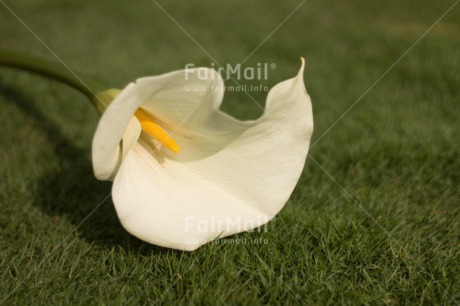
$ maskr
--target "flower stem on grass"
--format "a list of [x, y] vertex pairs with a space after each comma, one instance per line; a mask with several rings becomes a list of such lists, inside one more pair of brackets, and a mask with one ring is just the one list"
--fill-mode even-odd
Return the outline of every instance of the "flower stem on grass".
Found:
[[10, 51], [0, 50], [0, 65], [7, 66], [36, 73], [49, 78], [59, 81], [68, 85], [79, 91], [88, 97], [101, 115], [108, 103], [110, 103], [112, 99], [105, 99], [106, 93], [105, 88], [98, 83], [85, 77], [84, 79], [69, 68], [57, 63], [41, 58]]

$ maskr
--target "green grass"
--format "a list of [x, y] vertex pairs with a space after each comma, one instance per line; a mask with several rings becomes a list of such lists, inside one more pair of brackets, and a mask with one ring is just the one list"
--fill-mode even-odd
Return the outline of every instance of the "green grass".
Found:
[[[0, 300], [2, 305], [25, 304], [197, 304], [446, 304], [460, 303], [460, 188], [459, 108], [460, 96], [460, 4], [423, 39], [326, 135], [322, 135], [434, 22], [452, 4], [454, 0], [430, 1], [331, 1], [311, 0], [306, 3], [251, 56], [246, 65], [252, 66], [259, 62], [277, 63], [265, 84], [271, 86], [294, 75], [299, 67], [299, 55], [307, 58], [306, 86], [312, 98], [315, 120], [314, 147], [298, 186], [284, 209], [263, 233], [243, 233], [228, 239], [246, 239], [246, 244], [211, 243], [190, 254], [148, 245], [127, 234], [120, 225], [110, 199], [86, 218], [110, 191], [111, 183], [97, 181], [91, 173], [90, 146], [97, 119], [96, 113], [82, 95], [60, 84], [0, 66]], [[186, 63], [209, 66], [213, 62], [151, 1], [94, 1], [24, 0], [19, 2], [6, 1], [24, 22], [67, 63], [78, 71], [114, 87], [120, 87], [140, 76], [159, 74], [184, 67]], [[235, 64], [244, 59], [301, 1], [206, 1], [161, 1], [162, 6], [220, 63]], [[52, 54], [0, 4], [1, 47], [54, 59]], [[240, 118], [256, 118], [262, 111], [242, 93], [228, 93], [222, 109]], [[263, 105], [265, 93], [250, 93]], [[267, 239], [267, 244], [250, 243], [252, 239]]]

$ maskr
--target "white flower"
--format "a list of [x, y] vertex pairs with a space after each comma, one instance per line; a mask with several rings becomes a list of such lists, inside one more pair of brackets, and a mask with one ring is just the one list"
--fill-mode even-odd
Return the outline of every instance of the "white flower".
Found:
[[[209, 241], [261, 226], [274, 217], [287, 202], [303, 170], [313, 129], [313, 119], [310, 99], [304, 87], [303, 79], [304, 59], [297, 76], [274, 86], [268, 94], [264, 113], [259, 119], [252, 121], [239, 121], [219, 110], [223, 97], [223, 80], [216, 71], [205, 68], [177, 71], [158, 76], [142, 78], [124, 88], [103, 113], [94, 137], [92, 152], [95, 176], [102, 180], [113, 180], [112, 196], [119, 219], [128, 232], [143, 240], [156, 245], [183, 250], [193, 250]], [[153, 135], [156, 131], [165, 131], [170, 135]], [[149, 120], [154, 130], [148, 128]]]

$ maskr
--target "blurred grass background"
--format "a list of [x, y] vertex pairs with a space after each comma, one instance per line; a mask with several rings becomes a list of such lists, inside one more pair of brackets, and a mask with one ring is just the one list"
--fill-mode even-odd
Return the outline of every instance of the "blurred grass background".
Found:
[[[245, 233], [229, 238], [268, 239], [268, 244], [209, 244], [192, 253], [173, 251], [145, 244], [126, 233], [118, 222], [110, 199], [88, 217], [89, 213], [109, 194], [111, 183], [97, 181], [92, 175], [90, 145], [98, 117], [85, 97], [64, 85], [0, 66], [0, 231], [0, 300], [4, 305], [23, 304], [125, 304], [129, 303], [194, 304], [455, 304], [459, 302], [460, 192], [459, 130], [460, 74], [460, 7], [456, 7], [424, 38], [326, 135], [321, 135], [455, 2], [451, 1], [327, 1], [311, 0], [304, 3], [246, 62], [245, 67], [267, 62], [276, 64], [264, 85], [271, 86], [297, 74], [300, 55], [307, 59], [305, 82], [313, 102], [315, 130], [309, 159], [303, 175], [289, 202], [265, 233]], [[1, 48], [25, 52], [54, 60], [53, 55], [5, 8], [5, 3], [57, 54], [74, 69], [112, 87], [120, 87], [137, 78], [183, 68], [188, 63], [209, 67], [213, 62], [165, 13], [154, 1], [130, 1], [24, 0], [17, 2], [1, 0], [0, 7]], [[246, 58], [302, 1], [221, 1], [157, 1], [218, 63], [234, 65]], [[227, 93], [222, 109], [239, 118], [256, 118], [262, 110], [243, 93]], [[250, 92], [262, 106], [266, 92]]]

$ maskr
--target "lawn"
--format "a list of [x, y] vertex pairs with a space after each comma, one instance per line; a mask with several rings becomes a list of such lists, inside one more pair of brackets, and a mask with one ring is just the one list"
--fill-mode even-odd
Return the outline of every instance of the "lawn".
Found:
[[[306, 58], [305, 84], [313, 103], [315, 129], [305, 170], [287, 205], [263, 232], [243, 233], [204, 246], [192, 253], [160, 248], [143, 242], [128, 234], [120, 225], [110, 198], [111, 183], [98, 181], [93, 176], [90, 156], [91, 140], [99, 117], [84, 96], [63, 84], [0, 66], [0, 305], [31, 304], [254, 304], [352, 304], [428, 304], [451, 305], [460, 303], [460, 148], [459, 144], [460, 86], [460, 4], [445, 14], [457, 0], [421, 1], [310, 0], [306, 1], [161, 1], [1, 0], [0, 5], [1, 48], [24, 52], [56, 61], [55, 54], [75, 70], [112, 87], [120, 88], [136, 78], [184, 68], [187, 63], [209, 67], [214, 63], [235, 65], [248, 57], [243, 66], [254, 67], [259, 63], [275, 63], [266, 81], [238, 81], [242, 84], [261, 84], [270, 87], [298, 73], [300, 55]], [[249, 119], [258, 117], [263, 110], [243, 92], [227, 92], [222, 109], [238, 118]], [[250, 92], [251, 96], [262, 106], [267, 92]]]

